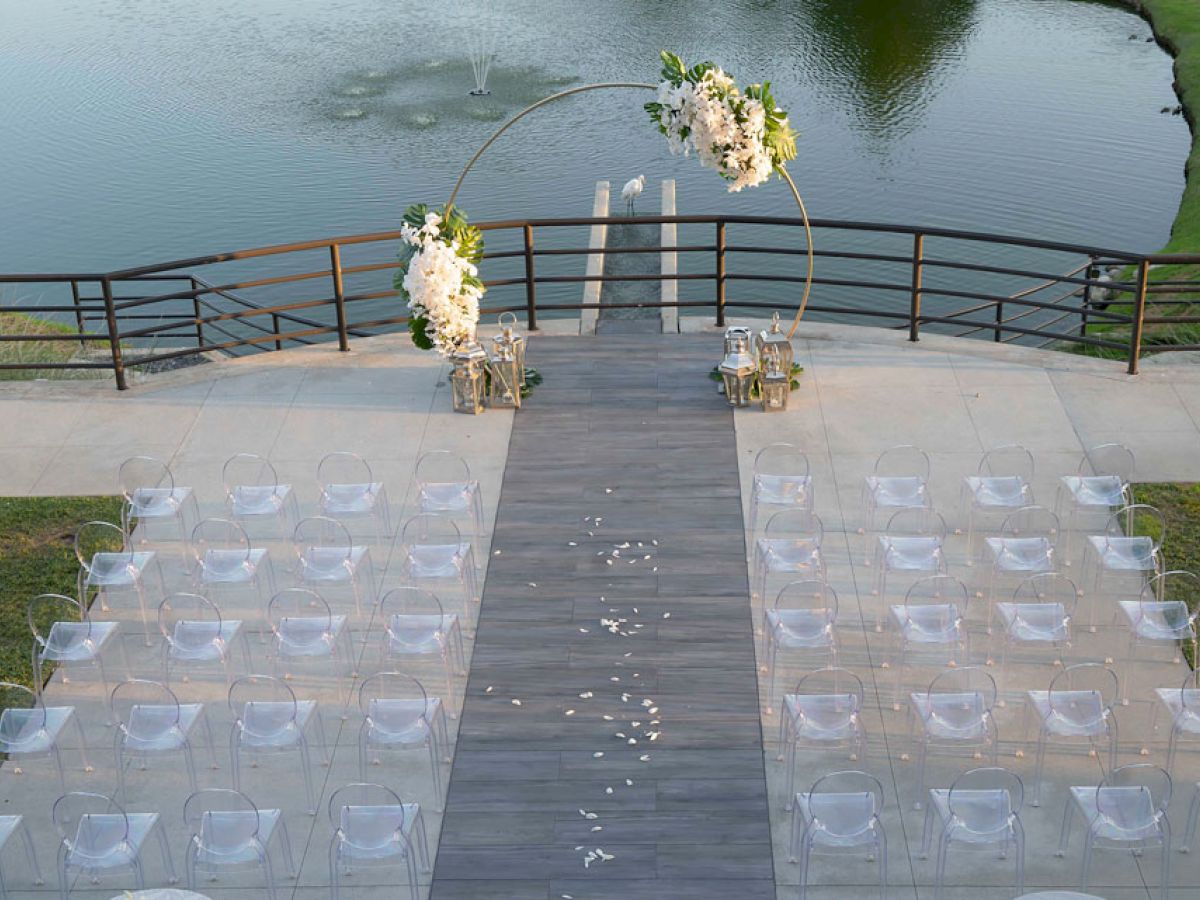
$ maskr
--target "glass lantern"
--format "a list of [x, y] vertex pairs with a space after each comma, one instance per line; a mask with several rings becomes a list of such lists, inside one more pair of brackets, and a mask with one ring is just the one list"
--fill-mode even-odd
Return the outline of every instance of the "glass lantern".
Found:
[[749, 349], [748, 334], [735, 339], [732, 352], [728, 353], [718, 368], [724, 383], [726, 395], [731, 405], [737, 407], [749, 406], [751, 390], [758, 368], [755, 360]]
[[763, 411], [783, 411], [787, 409], [791, 386], [790, 376], [773, 374], [760, 374], [760, 400]]
[[519, 371], [519, 382], [521, 387], [526, 386], [525, 358], [526, 342], [525, 337], [515, 332], [517, 317], [512, 311], [499, 314], [498, 321], [501, 328], [501, 334], [493, 337], [493, 356], [500, 356], [502, 347], [507, 347], [509, 356], [513, 359]]
[[521, 404], [521, 374], [522, 370], [508, 345], [500, 343], [497, 347], [498, 352], [488, 362], [488, 370], [490, 377], [488, 396], [489, 405], [496, 408], [506, 408], [519, 409]]
[[724, 334], [724, 348], [723, 353], [726, 357], [735, 352], [739, 341], [744, 342], [746, 349], [750, 347], [753, 338], [751, 329], [740, 326], [732, 326], [727, 328]]
[[787, 409], [793, 362], [793, 350], [790, 340], [781, 331], [780, 317], [777, 311], [773, 316], [770, 328], [759, 333], [756, 343], [760, 380], [760, 400], [764, 411], [782, 411]]
[[484, 411], [485, 387], [485, 368], [487, 364], [487, 353], [478, 342], [472, 339], [462, 344], [450, 357], [452, 365], [451, 379], [453, 406], [454, 412], [476, 415]]

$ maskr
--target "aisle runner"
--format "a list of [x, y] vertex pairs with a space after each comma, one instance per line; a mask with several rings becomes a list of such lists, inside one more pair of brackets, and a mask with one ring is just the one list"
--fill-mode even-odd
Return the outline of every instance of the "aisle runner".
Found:
[[647, 337], [558, 338], [531, 342], [531, 358], [546, 380], [515, 420], [432, 890], [432, 900], [535, 898], [666, 898], [755, 900], [775, 897], [732, 413], [706, 376], [720, 347], [719, 338]]

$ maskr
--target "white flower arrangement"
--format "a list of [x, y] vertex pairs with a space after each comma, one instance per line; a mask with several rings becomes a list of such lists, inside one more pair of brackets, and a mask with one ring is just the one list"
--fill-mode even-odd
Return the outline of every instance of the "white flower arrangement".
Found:
[[479, 317], [479, 303], [486, 289], [478, 276], [477, 266], [482, 257], [483, 243], [479, 229], [468, 224], [465, 216], [453, 207], [450, 212], [429, 210], [423, 203], [406, 209], [402, 230], [401, 266], [393, 283], [411, 312], [409, 327], [413, 343], [422, 349], [435, 349], [445, 358], [474, 338]]
[[703, 166], [715, 169], [729, 184], [728, 191], [734, 192], [763, 183], [777, 170], [796, 156], [795, 131], [790, 127], [786, 113], [775, 104], [768, 83], [751, 85], [740, 91], [731, 76], [709, 61], [688, 69], [679, 56], [663, 50], [662, 81], [659, 85], [656, 100], [645, 104], [645, 109], [667, 139], [672, 154], [688, 155], [694, 151]]

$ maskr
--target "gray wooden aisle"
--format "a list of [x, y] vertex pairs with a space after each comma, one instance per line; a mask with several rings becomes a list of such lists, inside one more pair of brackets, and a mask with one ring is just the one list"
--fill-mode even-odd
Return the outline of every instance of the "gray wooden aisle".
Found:
[[530, 360], [546, 378], [515, 419], [431, 894], [433, 900], [571, 898], [714, 900], [775, 898], [733, 417], [706, 375], [721, 347], [716, 337], [612, 336], [531, 341]]

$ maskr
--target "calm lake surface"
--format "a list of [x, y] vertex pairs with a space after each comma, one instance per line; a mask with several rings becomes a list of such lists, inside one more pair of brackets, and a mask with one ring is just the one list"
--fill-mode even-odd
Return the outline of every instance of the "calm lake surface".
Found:
[[[672, 47], [691, 62], [711, 58], [745, 81], [768, 79], [802, 135], [793, 172], [813, 216], [991, 231], [1133, 250], [1154, 250], [1166, 242], [1181, 193], [1189, 136], [1185, 120], [1160, 110], [1176, 106], [1169, 56], [1148, 39], [1150, 27], [1122, 7], [1071, 0], [701, 0], [508, 0], [444, 3], [366, 0], [67, 0], [55, 3], [0, 0], [0, 271], [64, 271], [122, 267], [251, 246], [394, 228], [406, 204], [443, 202], [462, 163], [503, 118], [530, 101], [571, 85], [604, 80], [657, 80], [657, 50]], [[714, 173], [672, 156], [639, 107], [646, 98], [631, 91], [588, 94], [545, 109], [512, 131], [480, 163], [458, 199], [474, 219], [589, 214], [595, 180], [677, 179], [680, 212], [795, 213], [781, 183], [730, 196]], [[472, 83], [466, 46], [490, 14], [497, 50], [486, 99], [465, 96]], [[640, 211], [657, 212], [657, 190], [650, 190]]]

